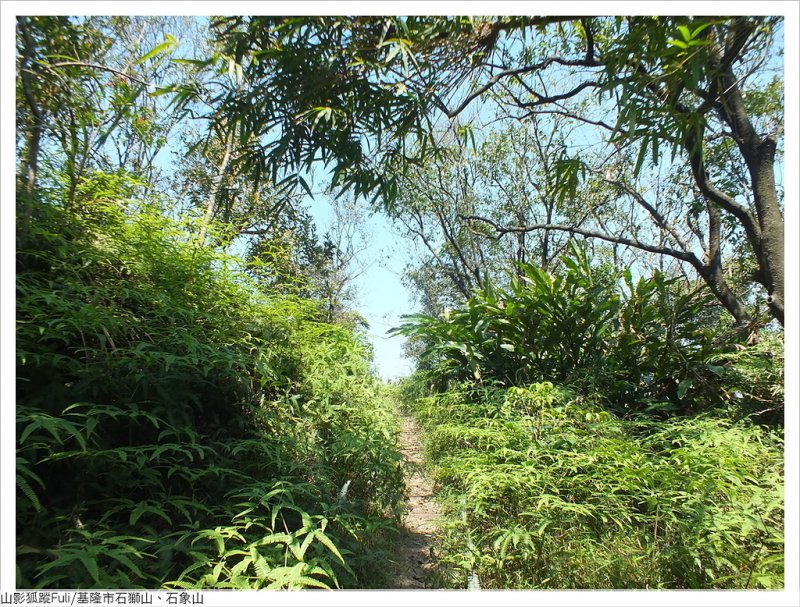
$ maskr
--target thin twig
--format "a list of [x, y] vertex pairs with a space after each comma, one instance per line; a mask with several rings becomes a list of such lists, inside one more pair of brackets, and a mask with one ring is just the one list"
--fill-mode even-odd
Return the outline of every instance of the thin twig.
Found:
[[155, 87], [155, 84], [142, 80], [123, 71], [103, 65], [79, 61], [65, 61], [45, 65], [49, 68], [70, 67], [83, 67], [101, 70], [110, 72], [131, 80], [148, 87]]

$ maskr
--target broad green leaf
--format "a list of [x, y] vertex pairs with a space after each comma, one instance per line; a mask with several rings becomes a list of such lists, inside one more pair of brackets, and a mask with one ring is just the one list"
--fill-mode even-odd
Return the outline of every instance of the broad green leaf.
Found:
[[93, 555], [79, 555], [78, 558], [83, 564], [86, 569], [91, 576], [95, 584], [99, 584], [100, 580], [98, 565]]
[[681, 399], [685, 396], [689, 388], [691, 388], [693, 384], [693, 380], [687, 378], [679, 382], [677, 393], [678, 398]]
[[709, 22], [702, 24], [695, 28], [692, 32], [690, 37], [693, 39], [697, 38], [700, 33], [701, 33], [707, 28], [714, 24], [713, 22]]
[[171, 51], [177, 46], [178, 42], [170, 33], [165, 36], [165, 41], [155, 47], [143, 56], [133, 62], [134, 65], [140, 64], [158, 55]]

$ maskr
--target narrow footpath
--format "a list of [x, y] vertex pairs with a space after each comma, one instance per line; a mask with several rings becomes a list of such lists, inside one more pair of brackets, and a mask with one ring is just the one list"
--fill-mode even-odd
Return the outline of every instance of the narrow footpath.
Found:
[[434, 500], [432, 482], [423, 475], [420, 436], [420, 430], [415, 420], [406, 414], [401, 413], [400, 448], [406, 460], [406, 484], [408, 492], [407, 512], [404, 518], [399, 540], [400, 546], [398, 553], [398, 572], [394, 588], [399, 589], [424, 589], [433, 587], [431, 577], [434, 567], [434, 538], [437, 531], [435, 521], [440, 514], [438, 506]]

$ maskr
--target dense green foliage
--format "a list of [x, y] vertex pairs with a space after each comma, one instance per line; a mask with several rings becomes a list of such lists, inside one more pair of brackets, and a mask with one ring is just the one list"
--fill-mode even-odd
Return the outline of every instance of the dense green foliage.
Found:
[[[214, 18], [212, 26], [218, 45], [197, 66], [196, 80], [166, 89], [182, 105], [200, 100], [214, 109], [207, 114], [217, 127], [242, 141], [235, 170], [291, 187], [298, 183], [310, 191], [305, 176], [318, 163], [328, 168], [332, 182], [401, 215], [414, 212], [427, 187], [416, 190], [417, 167], [432, 164], [447, 173], [452, 167], [444, 129], [465, 143], [484, 138], [493, 128], [474, 128], [477, 124], [522, 122], [529, 125], [548, 115], [560, 117], [557, 126], [545, 121], [539, 150], [546, 149], [548, 158], [535, 161], [550, 174], [528, 206], [549, 207], [541, 220], [523, 227], [513, 223], [531, 212], [507, 213], [494, 226], [498, 237], [514, 231], [577, 234], [679, 261], [702, 281], [740, 325], [750, 323], [758, 310], [746, 298], [755, 289], [774, 319], [783, 322], [784, 263], [782, 193], [774, 166], [782, 160], [783, 132], [780, 63], [770, 58], [782, 54], [782, 17], [533, 16], [445, 17], [407, 16], [336, 16], [314, 17], [235, 16]], [[443, 225], [450, 249], [461, 240], [457, 233], [486, 217], [461, 217], [457, 229]], [[462, 208], [470, 201], [457, 174], [443, 188]], [[731, 281], [730, 271], [745, 259], [754, 269]], [[515, 183], [503, 191], [503, 200], [518, 202], [521, 193]], [[601, 202], [585, 192], [599, 186], [610, 191]], [[471, 274], [486, 269], [460, 259], [461, 270]], [[681, 193], [662, 195], [667, 184]], [[518, 155], [522, 165], [529, 164], [524, 152]]]
[[475, 572], [485, 588], [770, 588], [783, 587], [782, 335], [766, 333], [758, 348], [739, 346], [737, 334], [721, 330], [707, 299], [660, 274], [634, 281], [629, 273], [591, 265], [583, 250], [575, 246], [560, 270], [551, 273], [525, 263], [503, 289], [490, 284], [474, 293], [462, 310], [446, 311], [442, 317], [415, 315], [398, 331], [422, 341], [420, 369], [404, 386], [404, 401], [426, 428], [426, 454], [446, 510], [441, 548], [443, 583], [460, 587]]
[[426, 428], [426, 453], [446, 510], [440, 547], [442, 583], [463, 588], [470, 573], [477, 573], [483, 588], [777, 588], [783, 586], [783, 457], [780, 436], [745, 421], [735, 422], [706, 415], [674, 418], [665, 422], [644, 418], [625, 420], [569, 390], [544, 382], [506, 389], [481, 387], [473, 383], [452, 384], [447, 392], [420, 397], [421, 378], [406, 385], [405, 398]]
[[573, 386], [583, 393], [601, 394], [604, 406], [620, 414], [644, 410], [683, 414], [720, 407], [738, 415], [765, 412], [773, 422], [781, 419], [783, 405], [782, 380], [782, 336], [769, 334], [759, 351], [743, 349], [737, 342], [737, 333], [726, 330], [717, 319], [718, 315], [706, 291], [687, 287], [656, 272], [652, 277], [633, 279], [630, 271], [620, 272], [608, 266], [592, 267], [585, 250], [573, 245], [560, 270], [549, 273], [533, 264], [522, 264], [504, 288], [490, 283], [476, 291], [461, 310], [448, 311], [441, 317], [418, 314], [407, 317], [407, 323], [394, 331], [420, 340], [425, 346], [420, 355], [422, 366], [430, 368], [437, 388], [445, 390], [449, 381], [479, 380], [508, 387], [547, 380]]
[[131, 198], [136, 184], [122, 175], [96, 174], [81, 184], [76, 211], [54, 202], [38, 206], [29, 232], [21, 234], [18, 262], [17, 510], [18, 584], [24, 587], [112, 588], [116, 587], [285, 588], [354, 586], [381, 582], [377, 555], [396, 529], [394, 514], [403, 489], [394, 418], [385, 405], [369, 365], [369, 351], [360, 338], [343, 327], [325, 323], [319, 303], [263, 293], [235, 268], [235, 260], [196, 243], [191, 227], [167, 218], [155, 204]]

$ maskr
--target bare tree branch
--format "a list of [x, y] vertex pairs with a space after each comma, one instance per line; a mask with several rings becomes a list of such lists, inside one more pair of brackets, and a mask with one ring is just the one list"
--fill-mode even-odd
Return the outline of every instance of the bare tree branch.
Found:
[[586, 229], [579, 227], [560, 224], [550, 224], [546, 223], [521, 226], [502, 226], [490, 219], [484, 217], [472, 215], [460, 215], [461, 219], [467, 221], [479, 221], [489, 224], [500, 234], [524, 232], [530, 232], [538, 230], [553, 230], [566, 232], [590, 238], [596, 238], [610, 242], [628, 246], [656, 254], [669, 256], [689, 263], [699, 271], [704, 267], [702, 261], [692, 253], [668, 247], [644, 243], [634, 238], [628, 238], [621, 236], [615, 236], [605, 233]]
[[647, 210], [655, 222], [662, 230], [666, 231], [683, 250], [688, 252], [692, 249], [677, 231], [673, 225], [668, 222], [662, 214], [639, 193], [620, 181], [609, 179], [604, 179], [605, 182], [610, 184], [629, 195], [642, 207]]
[[531, 89], [530, 92], [537, 100], [530, 102], [519, 101], [518, 105], [523, 108], [530, 108], [557, 102], [574, 97], [586, 88], [602, 88], [602, 84], [595, 81], [584, 81], [569, 91], [559, 94], [549, 96], [541, 94]]
[[63, 61], [61, 62], [47, 64], [47, 68], [72, 67], [85, 67], [110, 72], [131, 80], [149, 88], [155, 87], [155, 85], [131, 75], [131, 74], [117, 69], [102, 65], [80, 61]]
[[615, 132], [625, 136], [628, 132], [623, 129], [616, 129], [611, 125], [601, 120], [593, 120], [562, 110], [537, 110], [539, 109], [528, 112], [521, 118], [528, 118], [534, 115], [545, 115], [550, 114], [563, 116], [583, 123], [600, 127], [611, 132]]
[[[415, 228], [408, 223], [401, 215], [399, 219], [411, 233], [419, 237], [425, 246], [442, 269], [446, 271], [447, 266], [431, 244], [424, 232], [424, 226], [421, 216], [416, 215], [412, 215], [420, 228]], [[470, 289], [463, 281], [463, 275], [457, 272], [453, 273], [447, 273], [460, 293], [465, 297], [469, 297], [470, 293]]]
[[[485, 93], [506, 77], [516, 77], [520, 75], [545, 69], [553, 64], [575, 67], [596, 67], [600, 65], [595, 62], [588, 62], [584, 60], [570, 60], [559, 57], [550, 57], [541, 62], [514, 69], [506, 69], [496, 74], [485, 83], [467, 95], [457, 107], [451, 110], [447, 109], [441, 100], [437, 101], [440, 107], [449, 118], [453, 118], [462, 112], [475, 99]], [[568, 98], [590, 85], [586, 84], [570, 93], [556, 96], [548, 99], [557, 100]], [[596, 83], [591, 83], [596, 86], [601, 86]]]

